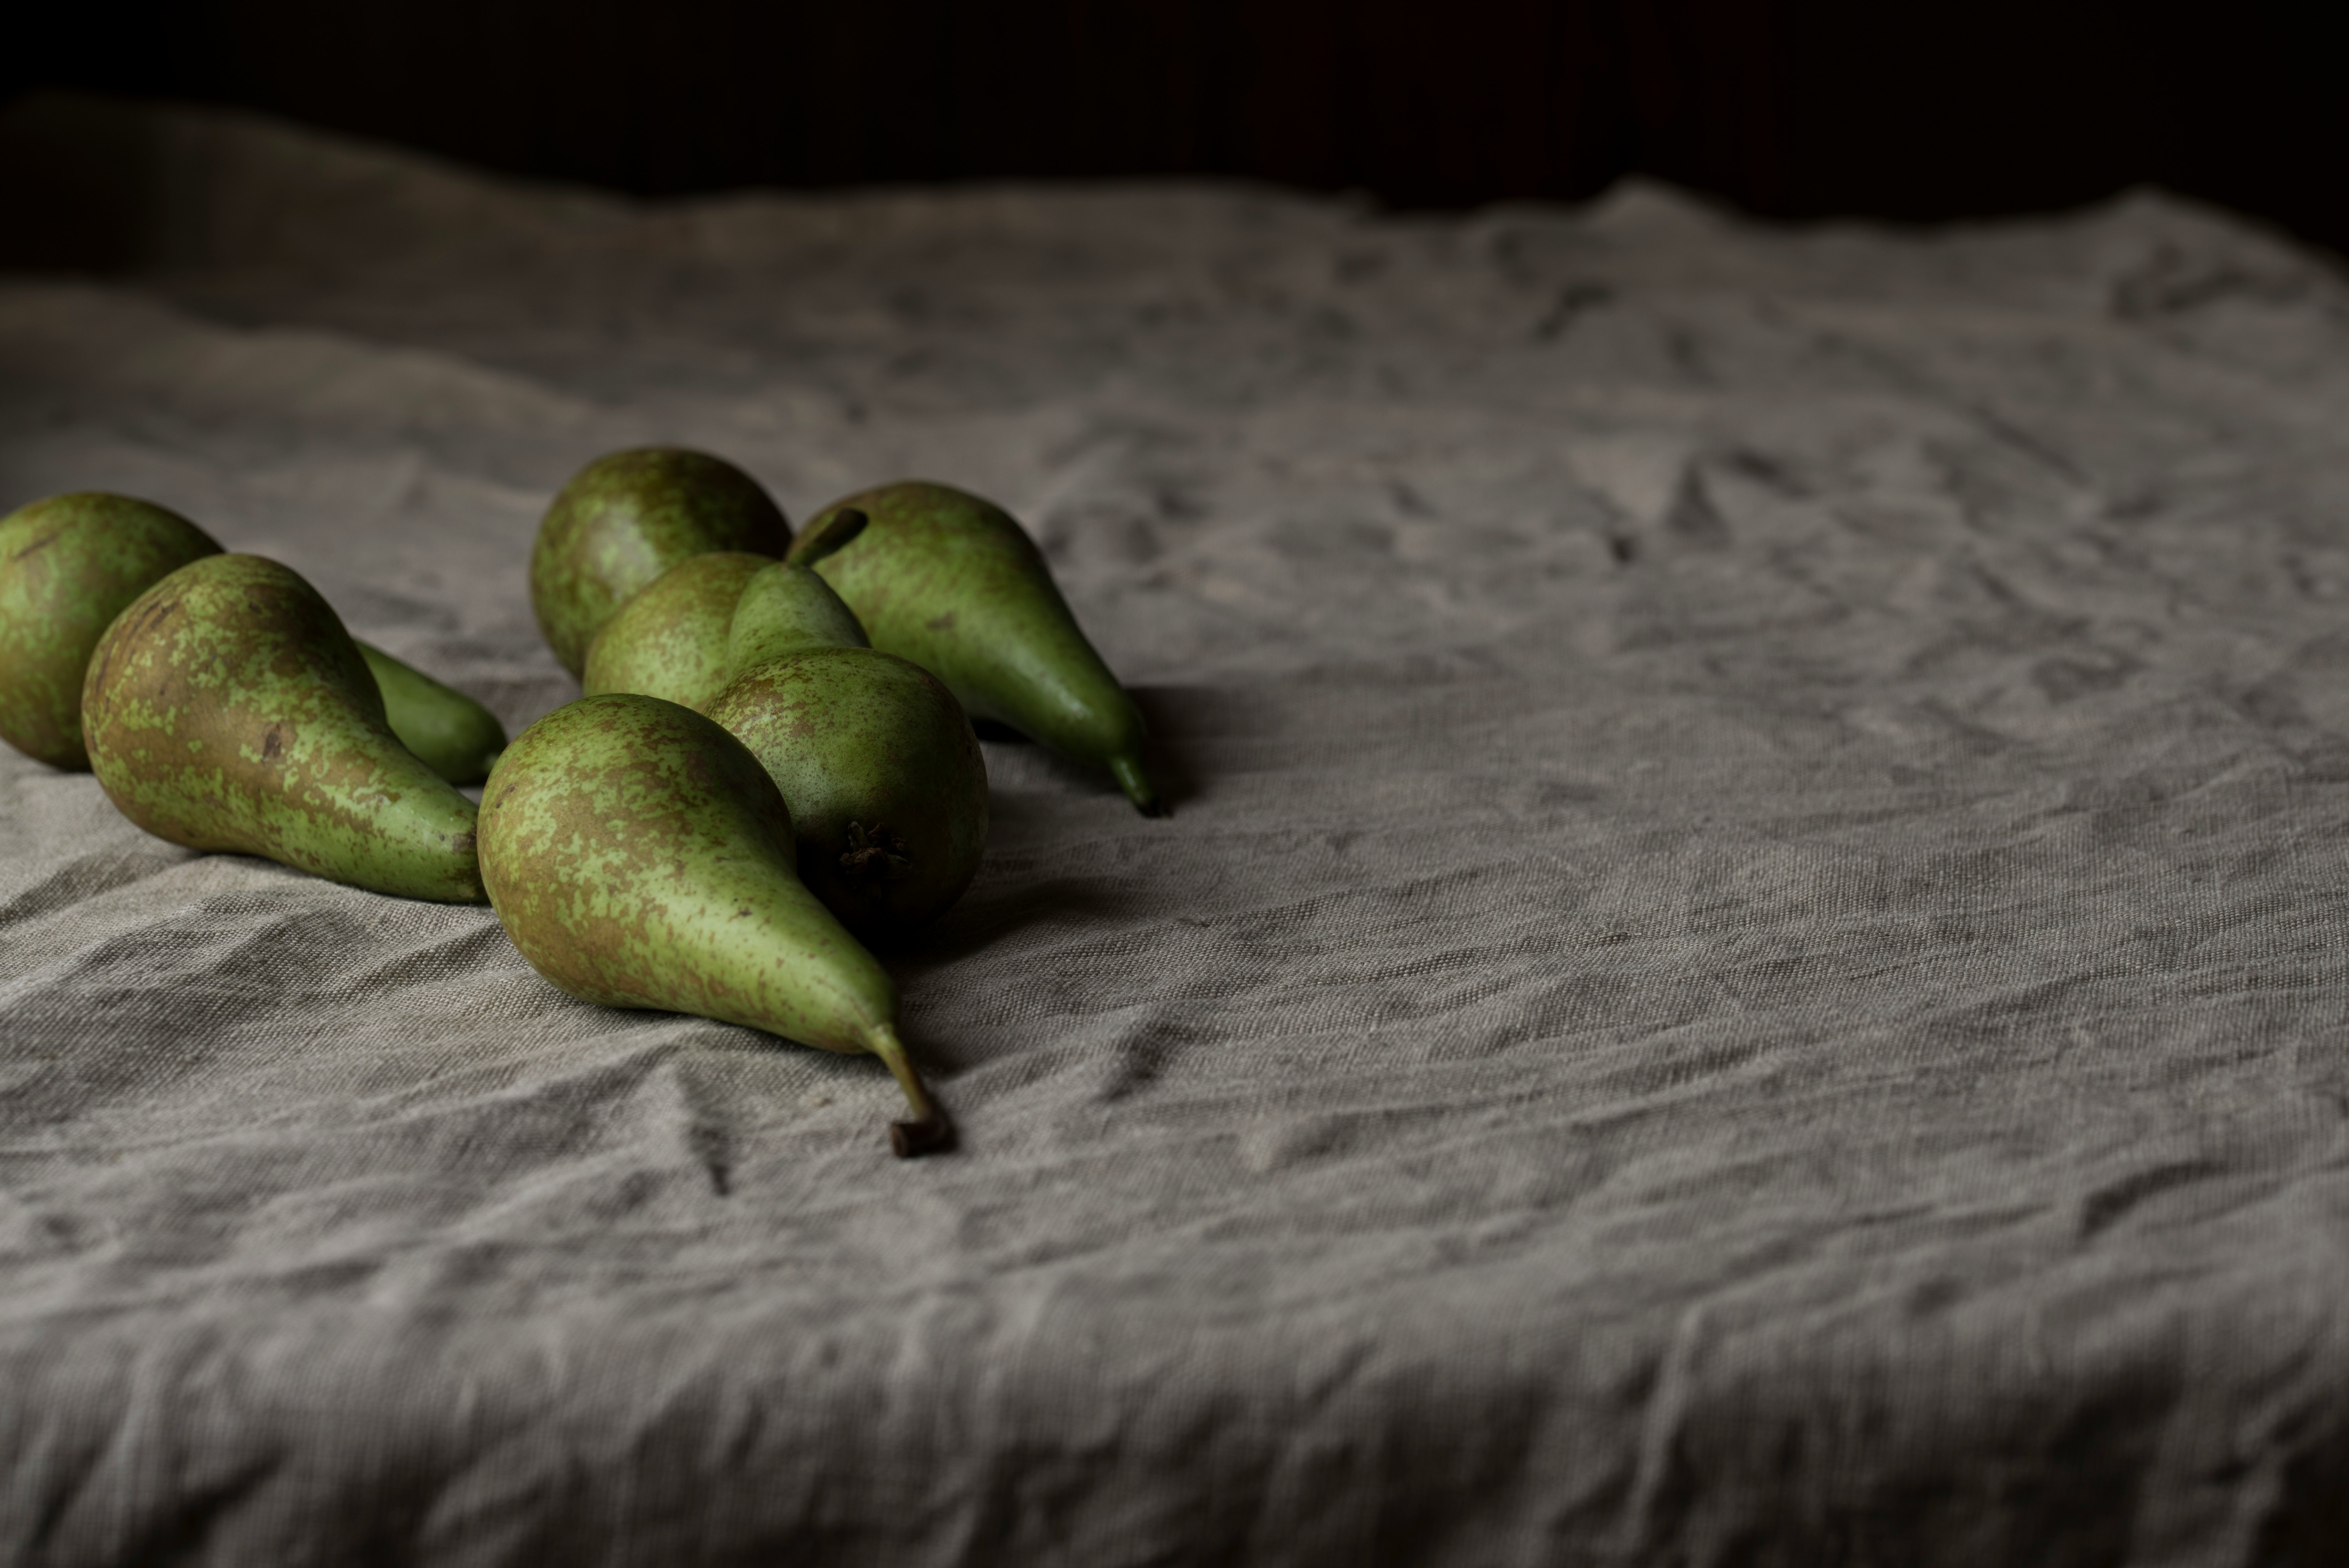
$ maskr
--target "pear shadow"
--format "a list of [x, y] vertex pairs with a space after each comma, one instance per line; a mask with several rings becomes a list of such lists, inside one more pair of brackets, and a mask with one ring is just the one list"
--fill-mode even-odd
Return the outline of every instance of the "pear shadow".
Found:
[[1204, 727], [1199, 723], [1220, 695], [1210, 688], [1152, 686], [1128, 688], [1147, 726], [1149, 738], [1143, 761], [1167, 816], [1199, 798], [1203, 789], [1199, 738]]
[[1020, 930], [1053, 921], [1075, 927], [1097, 922], [1127, 907], [1129, 903], [1108, 889], [1074, 878], [1054, 878], [994, 892], [978, 886], [935, 923], [905, 938], [875, 947], [874, 952], [891, 963], [925, 970], [958, 962]]

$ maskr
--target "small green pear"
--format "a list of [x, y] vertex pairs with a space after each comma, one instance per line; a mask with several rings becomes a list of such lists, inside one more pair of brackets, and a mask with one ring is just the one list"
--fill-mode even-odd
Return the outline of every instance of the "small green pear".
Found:
[[877, 1055], [901, 1084], [914, 1119], [892, 1124], [892, 1145], [902, 1157], [943, 1146], [948, 1133], [895, 1033], [897, 997], [888, 975], [810, 892], [796, 875], [791, 813], [758, 760], [719, 726], [680, 706], [637, 694], [585, 696], [536, 722], [506, 748], [486, 788], [481, 819], [481, 867], [492, 902], [516, 947], [542, 975], [570, 995], [607, 1006], [685, 1012], [745, 1025], [830, 1051]]
[[[907, 660], [871, 648], [846, 605], [807, 564], [775, 564], [754, 576], [737, 603], [731, 637], [736, 676], [703, 711], [749, 747], [777, 785], [792, 811], [801, 879], [849, 929], [868, 943], [901, 938], [946, 912], [961, 895], [977, 872], [987, 835], [989, 797], [983, 757], [963, 707], [937, 678]], [[860, 514], [849, 510], [826, 520], [833, 550], [862, 525]]]
[[791, 529], [781, 511], [749, 474], [716, 457], [678, 448], [650, 448], [612, 453], [587, 465], [556, 496], [538, 530], [530, 569], [531, 597], [541, 631], [566, 671], [579, 676], [595, 634], [629, 599], [684, 559], [713, 552], [750, 552], [779, 558], [791, 542]]
[[250, 853], [377, 892], [445, 902], [480, 902], [485, 897], [476, 860], [474, 804], [400, 744], [389, 727], [378, 683], [330, 606], [295, 572], [259, 556], [217, 553], [179, 568], [138, 597], [110, 624], [88, 663], [80, 705], [85, 745], [99, 782], [114, 803], [140, 828], [190, 848]]
[[582, 678], [585, 696], [624, 692], [657, 696], [698, 710], [727, 684], [730, 635], [737, 603], [745, 585], [776, 560], [771, 556], [716, 551], [682, 561], [629, 599], [597, 633], [589, 648]]
[[1143, 768], [1144, 725], [1138, 709], [1079, 628], [1036, 545], [1006, 511], [977, 496], [942, 484], [909, 480], [871, 490], [836, 502], [810, 525], [811, 535], [834, 512], [854, 508], [871, 519], [862, 534], [815, 567], [853, 610], [878, 649], [910, 659], [942, 680], [972, 717], [1001, 721], [1077, 759], [1107, 768], [1143, 814], [1164, 813]]
[[448, 782], [460, 786], [483, 781], [507, 741], [502, 723], [482, 704], [365, 642], [355, 643], [375, 680], [384, 701], [388, 724], [400, 742]]
[[221, 553], [222, 547], [197, 525], [164, 508], [126, 496], [78, 491], [38, 500], [0, 520], [0, 738], [38, 760], [66, 770], [89, 767], [79, 719], [84, 677], [91, 655], [115, 616], [155, 583], [191, 561]]

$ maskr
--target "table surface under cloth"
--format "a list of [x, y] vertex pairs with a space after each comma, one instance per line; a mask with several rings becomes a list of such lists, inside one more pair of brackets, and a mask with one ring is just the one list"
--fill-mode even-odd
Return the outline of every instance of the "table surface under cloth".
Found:
[[369, 637], [527, 722], [575, 693], [535, 634], [524, 562], [548, 497], [601, 451], [678, 441], [739, 460], [799, 519], [854, 487], [918, 474], [996, 496], [1023, 518], [1162, 741], [1178, 809], [1160, 822], [1033, 746], [988, 743], [993, 837], [968, 898], [892, 971], [963, 1146], [949, 1158], [891, 1160], [885, 1073], [732, 1026], [574, 1003], [534, 976], [486, 910], [404, 902], [144, 836], [83, 776], [0, 757], [0, 1556], [13, 1563], [1766, 1564], [2255, 1564], [2337, 1562], [2349, 1504], [2349, 287], [2322, 262], [2230, 219], [2152, 194], [2065, 216], [1922, 233], [1764, 227], [1638, 184], [1588, 206], [1411, 217], [1241, 185], [1015, 186], [733, 196], [660, 205], [507, 182], [233, 115], [48, 98], [13, 111], [14, 167], [82, 147], [140, 268], [0, 279], [0, 505], [84, 487], [143, 494], [305, 574]]

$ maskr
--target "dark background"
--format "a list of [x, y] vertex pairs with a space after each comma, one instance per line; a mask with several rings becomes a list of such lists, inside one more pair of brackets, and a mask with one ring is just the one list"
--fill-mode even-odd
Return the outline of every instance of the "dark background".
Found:
[[413, 145], [493, 169], [665, 194], [745, 186], [1164, 173], [1238, 174], [1319, 189], [1365, 189], [1396, 207], [1463, 207], [1507, 197], [1583, 199], [1631, 170], [1672, 180], [1763, 214], [1930, 221], [2069, 206], [2148, 181], [2259, 215], [2321, 243], [2349, 251], [2349, 5], [2263, 0], [2187, 6], [2004, 0], [866, 0], [817, 5], [694, 0], [188, 0], [47, 7], [11, 23], [0, 92], [48, 84], [216, 100]]

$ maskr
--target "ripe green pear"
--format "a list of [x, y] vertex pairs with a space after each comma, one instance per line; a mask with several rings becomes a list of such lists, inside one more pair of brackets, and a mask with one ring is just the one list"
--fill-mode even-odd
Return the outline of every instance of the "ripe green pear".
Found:
[[726, 685], [730, 638], [737, 602], [744, 587], [763, 569], [775, 563], [773, 556], [716, 551], [682, 561], [629, 599], [597, 633], [589, 648], [583, 674], [584, 694], [631, 693], [657, 696], [699, 711]]
[[802, 881], [853, 932], [867, 943], [900, 939], [945, 913], [966, 891], [979, 864], [988, 830], [988, 795], [983, 755], [962, 707], [938, 679], [911, 662], [866, 646], [851, 614], [820, 576], [805, 565], [776, 564], [754, 577], [736, 607], [732, 641], [739, 661], [736, 676], [703, 711], [750, 748], [780, 789], [791, 810]]
[[758, 760], [719, 726], [681, 706], [637, 694], [586, 696], [536, 722], [506, 748], [486, 788], [481, 819], [481, 868], [492, 902], [516, 947], [542, 975], [570, 995], [607, 1006], [692, 1013], [758, 1028], [823, 1049], [877, 1055], [898, 1079], [914, 1116], [892, 1126], [892, 1145], [902, 1157], [944, 1145], [947, 1131], [895, 1034], [897, 998], [889, 976], [797, 878], [790, 811]]
[[135, 599], [109, 625], [88, 663], [80, 705], [85, 745], [101, 787], [131, 821], [155, 835], [196, 849], [255, 854], [337, 881], [393, 894], [447, 902], [481, 902], [485, 896], [477, 865], [474, 805], [399, 743], [387, 721], [380, 688], [334, 612], [308, 583], [285, 566], [257, 556], [215, 553], [179, 568]]
[[1108, 769], [1140, 811], [1155, 816], [1164, 810], [1143, 769], [1144, 726], [1139, 711], [1079, 628], [1036, 545], [1007, 511], [979, 497], [940, 484], [910, 480], [870, 490], [835, 503], [810, 525], [812, 534], [837, 511], [859, 509], [871, 520], [861, 534], [815, 566], [860, 620], [875, 648], [908, 658], [941, 679], [972, 717], [1002, 721], [1071, 757]]
[[76, 492], [38, 500], [0, 520], [0, 739], [51, 767], [78, 770], [90, 766], [82, 738], [80, 707], [86, 668], [101, 637], [119, 614], [156, 582], [194, 560], [221, 553], [222, 547], [194, 523], [161, 507], [132, 498], [99, 492]]
[[750, 476], [718, 458], [683, 449], [650, 448], [612, 453], [587, 465], [558, 494], [543, 519], [534, 545], [530, 573], [532, 601], [542, 633], [566, 670], [580, 676], [594, 636], [624, 603], [681, 561], [710, 552], [749, 552], [779, 558], [791, 542], [791, 529], [781, 511]]
[[[81, 736], [80, 700], [88, 660], [109, 624], [132, 600], [181, 566], [222, 550], [202, 529], [169, 510], [133, 498], [101, 492], [76, 492], [34, 502], [0, 520], [0, 738], [53, 768], [78, 770], [90, 766]], [[389, 725], [403, 743], [454, 784], [480, 781], [505, 738], [499, 722], [479, 703], [366, 644], [358, 646], [383, 694]]]

